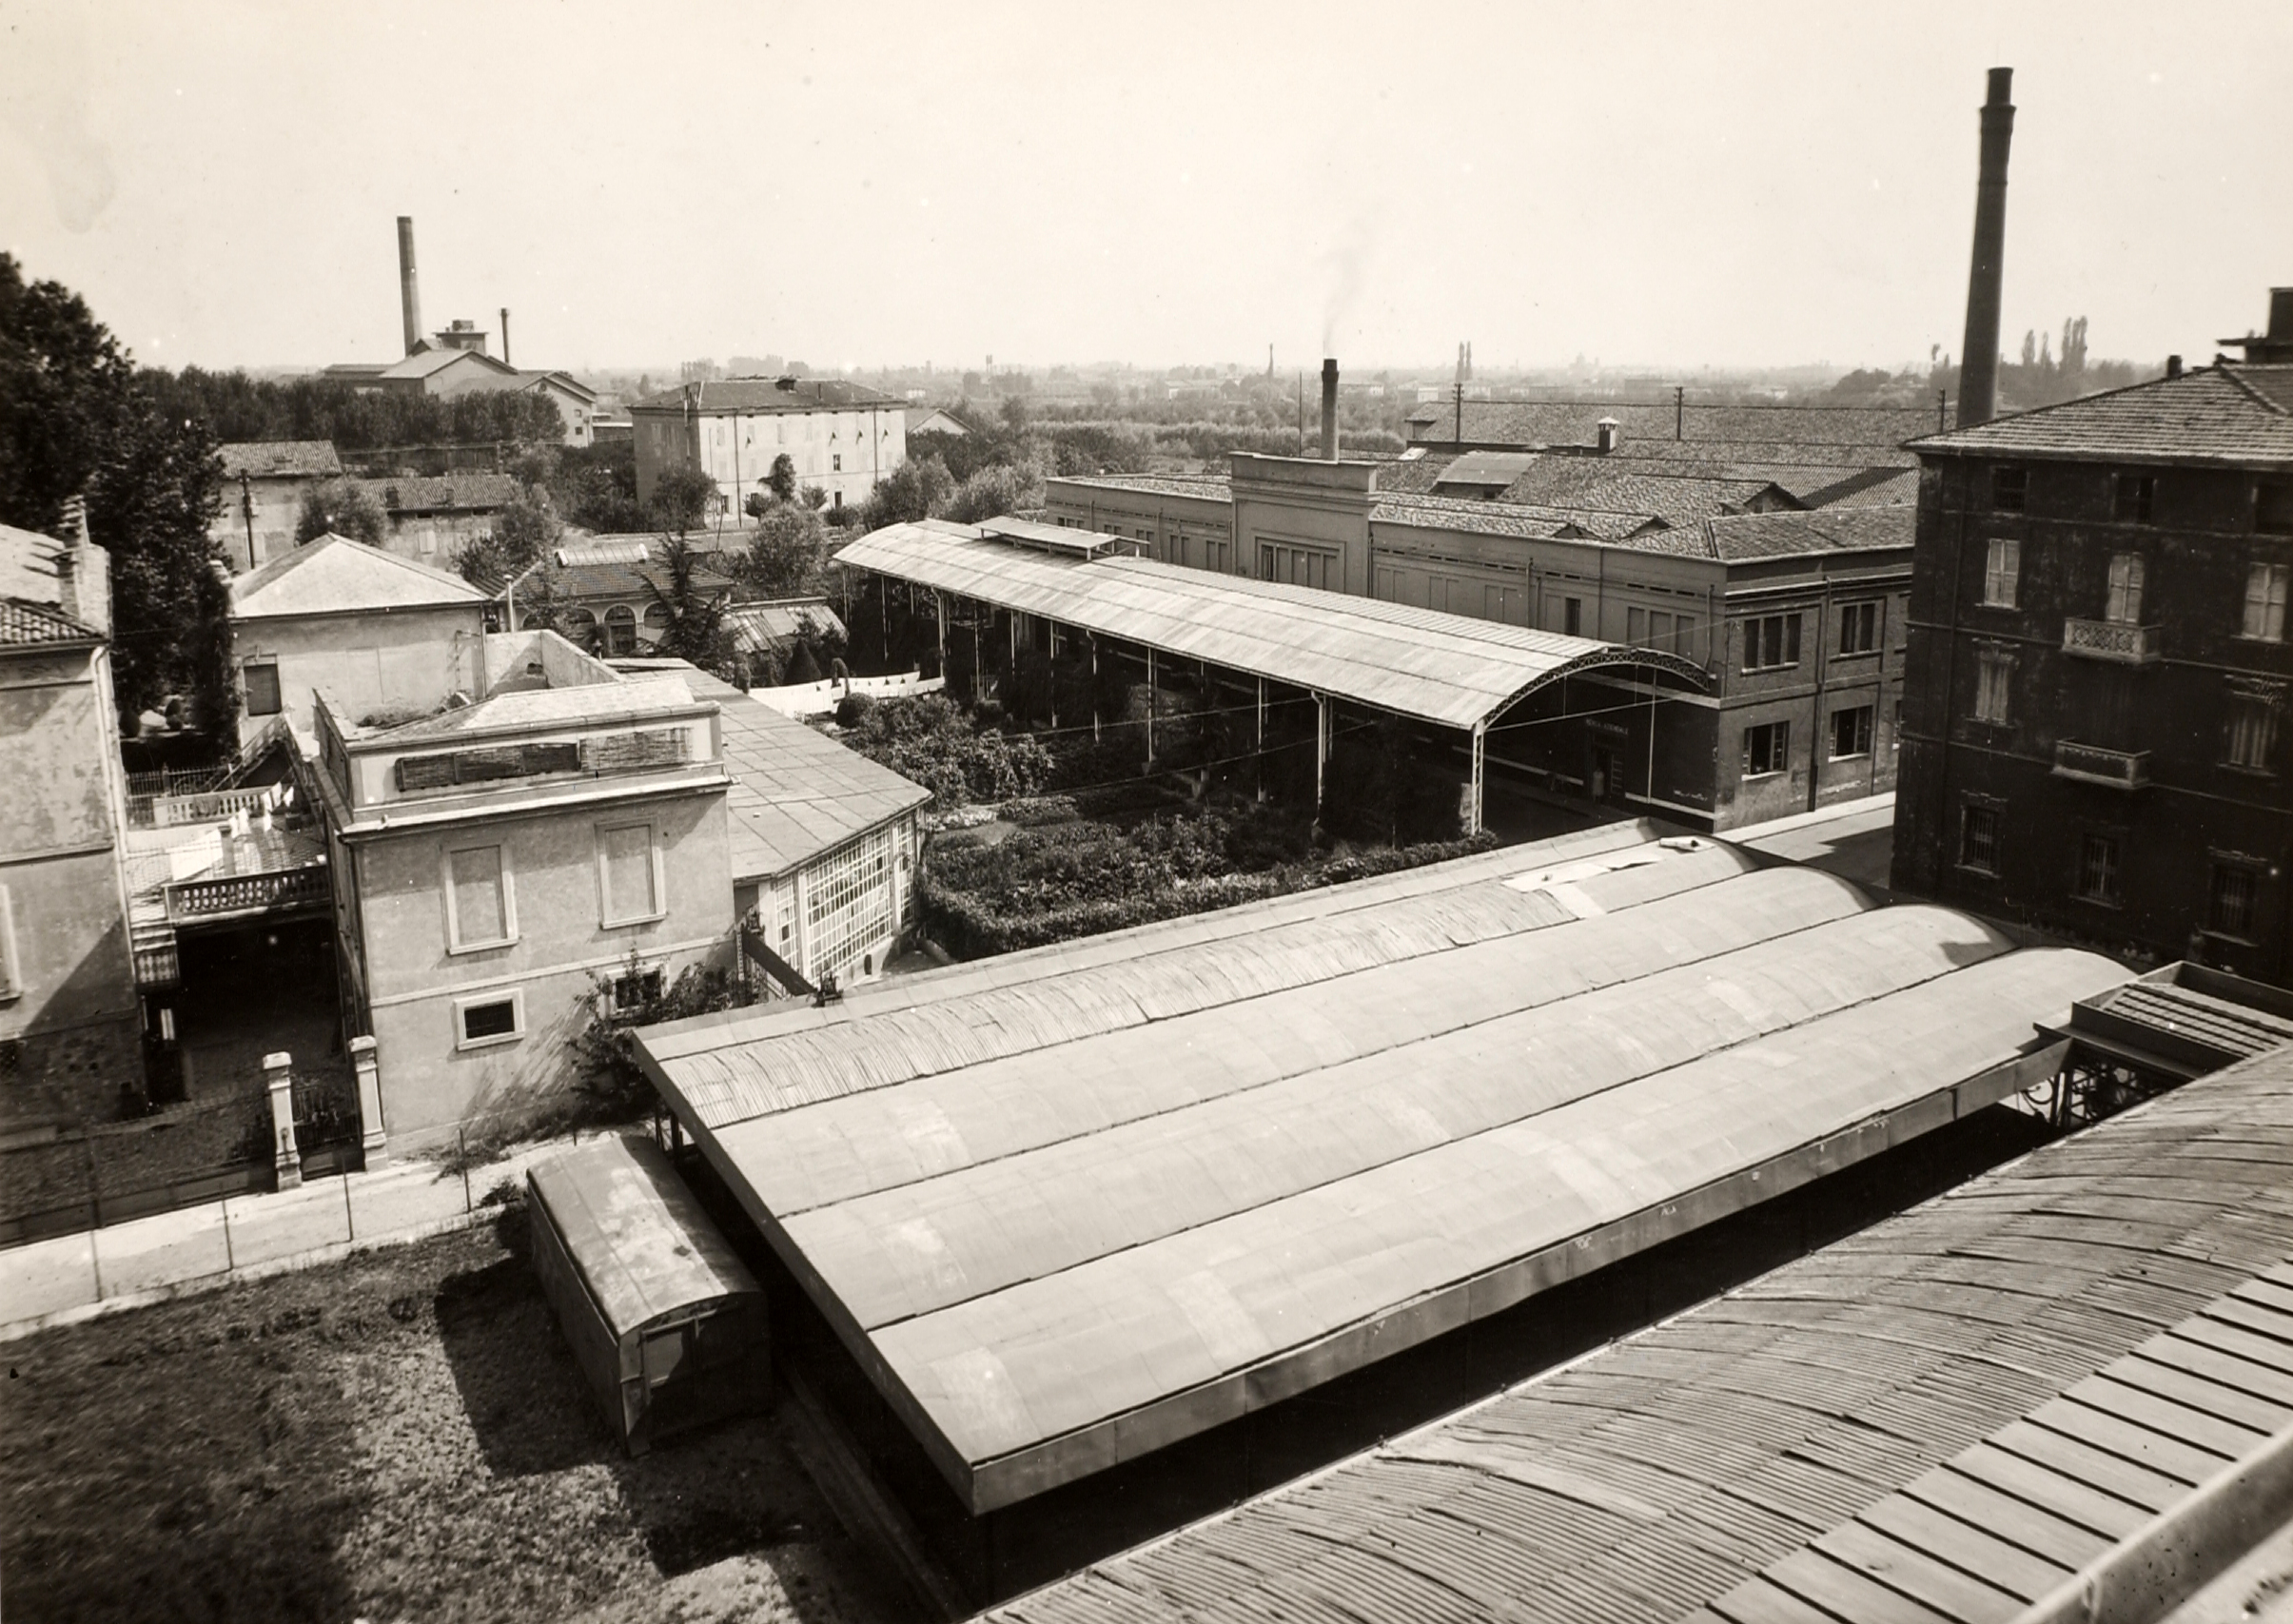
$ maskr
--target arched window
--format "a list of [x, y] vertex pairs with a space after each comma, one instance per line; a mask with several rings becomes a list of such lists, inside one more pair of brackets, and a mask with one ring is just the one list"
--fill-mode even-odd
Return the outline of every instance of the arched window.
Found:
[[642, 625], [657, 640], [659, 634], [666, 631], [671, 621], [670, 613], [665, 605], [656, 602], [647, 606], [642, 615]]
[[566, 614], [564, 623], [564, 635], [568, 640], [584, 649], [590, 648], [595, 640], [598, 623], [595, 614], [586, 608], [575, 607]]
[[616, 605], [608, 610], [604, 622], [604, 653], [608, 657], [632, 655], [636, 651], [636, 616], [627, 605]]

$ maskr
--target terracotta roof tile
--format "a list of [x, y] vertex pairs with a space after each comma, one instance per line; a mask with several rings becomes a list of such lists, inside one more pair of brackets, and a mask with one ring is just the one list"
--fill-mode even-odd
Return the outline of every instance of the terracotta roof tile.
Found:
[[1911, 447], [1923, 455], [2093, 460], [2220, 464], [2278, 468], [2293, 465], [2293, 366], [2243, 366], [2225, 363], [1993, 420], [1977, 427], [1913, 440]]

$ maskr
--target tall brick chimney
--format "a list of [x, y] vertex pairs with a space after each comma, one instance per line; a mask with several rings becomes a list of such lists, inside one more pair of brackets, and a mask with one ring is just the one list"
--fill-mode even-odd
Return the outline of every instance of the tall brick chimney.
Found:
[[397, 217], [402, 299], [402, 334], [405, 354], [413, 355], [422, 345], [422, 332], [420, 315], [412, 217]]
[[1322, 382], [1321, 456], [1323, 460], [1337, 460], [1339, 453], [1338, 399], [1339, 367], [1335, 358], [1325, 358], [1323, 364]]
[[2014, 111], [2010, 99], [2011, 68], [1992, 68], [1989, 73], [1987, 101], [1980, 112], [1980, 156], [1977, 203], [1964, 342], [1957, 427], [1964, 429], [1984, 423], [1995, 416], [2008, 167]]

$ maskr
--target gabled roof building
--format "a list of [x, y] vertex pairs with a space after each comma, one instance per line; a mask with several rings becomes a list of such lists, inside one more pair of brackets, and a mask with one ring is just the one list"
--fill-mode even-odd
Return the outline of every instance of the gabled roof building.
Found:
[[789, 456], [800, 483], [826, 491], [831, 508], [861, 501], [906, 460], [907, 403], [899, 398], [843, 380], [784, 377], [696, 382], [637, 401], [629, 408], [635, 434], [638, 499], [649, 502], [661, 473], [674, 467], [701, 470], [716, 484], [721, 511], [738, 516], [750, 496], [762, 492], [777, 457]]

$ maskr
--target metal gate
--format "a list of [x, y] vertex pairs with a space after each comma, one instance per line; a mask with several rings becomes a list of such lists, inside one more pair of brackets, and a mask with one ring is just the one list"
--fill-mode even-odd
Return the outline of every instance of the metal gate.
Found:
[[363, 1132], [355, 1080], [346, 1069], [329, 1068], [310, 1075], [298, 1070], [291, 1081], [295, 1139], [304, 1175], [308, 1179], [363, 1168]]

